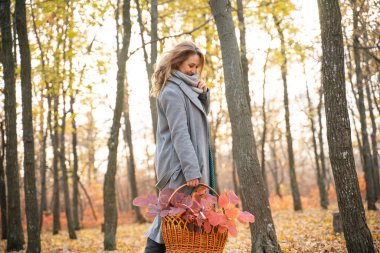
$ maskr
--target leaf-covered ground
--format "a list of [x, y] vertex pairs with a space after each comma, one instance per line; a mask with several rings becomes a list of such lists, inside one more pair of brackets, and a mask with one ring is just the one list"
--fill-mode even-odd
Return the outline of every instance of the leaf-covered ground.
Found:
[[[347, 252], [345, 246], [343, 234], [334, 234], [332, 228], [332, 210], [325, 211], [313, 209], [301, 212], [285, 211], [279, 211], [273, 212], [273, 216], [279, 241], [284, 253], [293, 252], [301, 253], [304, 252]], [[99, 229], [84, 229], [77, 232], [78, 240], [69, 240], [66, 232], [62, 232], [58, 235], [54, 236], [49, 232], [42, 233], [42, 248], [44, 253], [73, 252], [103, 252], [103, 236]], [[134, 252], [138, 253], [142, 252], [145, 245], [145, 232], [148, 230], [150, 223], [144, 224], [131, 224], [119, 226], [117, 234], [117, 241], [118, 251], [113, 251], [113, 253], [120, 252]], [[234, 238], [230, 237], [225, 249], [225, 253], [250, 252], [250, 235], [248, 227], [238, 226], [239, 231], [238, 237]], [[367, 222], [371, 230], [377, 251], [380, 252], [380, 211], [369, 211], [367, 214]], [[2, 253], [5, 248], [5, 241], [1, 241], [0, 250]]]

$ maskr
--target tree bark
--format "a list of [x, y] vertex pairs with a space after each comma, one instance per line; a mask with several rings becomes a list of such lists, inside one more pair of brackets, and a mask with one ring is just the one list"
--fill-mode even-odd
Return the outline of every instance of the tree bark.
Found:
[[95, 161], [95, 140], [96, 138], [95, 125], [93, 113], [93, 104], [91, 100], [90, 104], [91, 102], [90, 108], [91, 108], [90, 112], [87, 113], [88, 119], [87, 137], [88, 153], [88, 163], [87, 180], [89, 185], [91, 185], [92, 180], [96, 181], [97, 177], [95, 166], [94, 167]]
[[377, 137], [377, 129], [375, 117], [373, 110], [371, 94], [370, 87], [371, 82], [372, 82], [370, 77], [369, 60], [370, 60], [368, 55], [366, 55], [366, 70], [368, 77], [366, 78], [367, 82], [365, 86], [366, 86], [366, 91], [368, 106], [368, 110], [369, 110], [372, 128], [371, 137], [372, 155], [373, 163], [372, 161], [373, 169], [373, 176], [375, 188], [375, 195], [377, 201], [380, 197], [379, 170], [379, 166], [378, 155], [379, 157], [376, 135]]
[[246, 45], [246, 29], [244, 16], [244, 12], [243, 1], [241, 0], [237, 0], [237, 9], [238, 23], [240, 42], [240, 56], [242, 68], [243, 77], [244, 85], [244, 92], [246, 96], [251, 114], [252, 115], [251, 103], [249, 85], [249, 80], [248, 76], [249, 72], [248, 61], [246, 54], [247, 54]]
[[319, 93], [319, 101], [317, 109], [318, 113], [318, 119], [319, 129], [318, 133], [319, 147], [319, 155], [322, 172], [322, 178], [324, 182], [323, 184], [325, 185], [327, 193], [327, 197], [326, 201], [328, 206], [328, 191], [329, 185], [327, 179], [327, 170], [325, 158], [324, 147], [323, 133], [322, 116], [322, 105], [323, 93], [323, 89], [321, 86]]
[[31, 70], [31, 59], [28, 36], [26, 16], [25, 0], [16, 0], [15, 12], [16, 22], [16, 28], [18, 37], [21, 62], [21, 77], [22, 99], [22, 117], [23, 133], [24, 155], [24, 179], [25, 201], [25, 205], [27, 221], [27, 235], [28, 240], [27, 245], [27, 253], [37, 253], [41, 251], [40, 234], [40, 227], [37, 195], [34, 157], [35, 155], [34, 140], [33, 117], [32, 112], [32, 93]]
[[[152, 87], [151, 77], [154, 71], [154, 66], [156, 62], [157, 58], [157, 53], [158, 31], [157, 27], [158, 23], [158, 0], [151, 0], [151, 6], [150, 10], [151, 20], [151, 34], [150, 32], [151, 40], [151, 56], [149, 61], [149, 59], [143, 34], [144, 34], [145, 29], [142, 18], [142, 9], [141, 11], [139, 0], [135, 0], [138, 14], [138, 21], [140, 29], [140, 34], [146, 67], [148, 77], [149, 87], [149, 91], [151, 91]], [[151, 112], [152, 123], [154, 140], [156, 144], [157, 115], [156, 100], [154, 96], [149, 95], [150, 108]]]
[[[152, 83], [151, 78], [153, 74], [155, 65], [157, 60], [157, 54], [158, 32], [157, 28], [158, 24], [158, 0], [151, 0], [151, 6], [150, 10], [151, 20], [151, 29], [150, 31], [151, 43], [150, 61], [149, 59], [144, 38], [144, 32], [145, 28], [142, 19], [142, 9], [141, 11], [139, 0], [134, 0], [136, 1], [136, 5], [138, 16], [138, 21], [140, 29], [140, 34], [144, 56], [145, 63], [147, 72], [149, 86], [149, 100], [151, 116], [152, 124], [152, 128], [154, 139], [154, 143], [156, 143], [156, 139], [157, 121], [158, 120], [156, 104], [156, 98], [150, 94], [150, 92], [152, 89]], [[155, 182], [157, 183], [156, 171], [154, 168], [155, 178]], [[158, 196], [159, 192], [156, 187], [156, 193]]]
[[[39, 217], [40, 225], [40, 231], [43, 225], [43, 215], [44, 211], [47, 211], [47, 198], [46, 177], [47, 165], [46, 156], [47, 140], [48, 128], [44, 129], [44, 116], [42, 112], [44, 111], [43, 107], [43, 103], [41, 100], [40, 107], [41, 111], [40, 120], [40, 135], [42, 139], [39, 157], [40, 155], [40, 169], [39, 167], [41, 184], [40, 205], [40, 210], [39, 208], [40, 213]], [[43, 88], [41, 91], [41, 97], [43, 94]], [[49, 109], [51, 106], [51, 102], [48, 106]], [[48, 114], [50, 114], [50, 110], [48, 110]], [[48, 116], [49, 119], [52, 116]]]
[[5, 147], [5, 135], [4, 122], [3, 119], [0, 123], [1, 144], [0, 157], [0, 206], [1, 218], [0, 216], [1, 222], [1, 229], [2, 233], [1, 235], [1, 239], [7, 239], [7, 207], [6, 186], [4, 169]]
[[358, 18], [359, 12], [357, 9], [357, 4], [356, 0], [350, 0], [353, 5], [353, 46], [355, 66], [356, 82], [358, 93], [358, 109], [360, 117], [361, 129], [361, 133], [363, 145], [363, 151], [364, 169], [366, 185], [366, 195], [368, 207], [368, 210], [377, 210], [375, 203], [376, 203], [376, 194], [373, 174], [373, 168], [372, 159], [369, 140], [368, 136], [366, 118], [366, 110], [364, 101], [363, 82], [362, 70], [360, 65], [361, 63], [360, 51], [359, 50], [360, 45], [358, 32]]
[[[59, 156], [58, 147], [59, 143], [58, 128], [58, 109], [59, 103], [57, 94], [53, 94], [53, 124], [50, 134], [52, 138], [53, 152], [53, 180], [54, 178], [53, 187], [53, 235], [58, 234], [61, 226], [60, 223], [60, 210], [59, 181], [59, 177], [58, 160]], [[52, 125], [52, 121], [49, 121], [48, 125]], [[49, 88], [52, 89], [52, 87]]]
[[[42, 98], [39, 103], [40, 111], [40, 132], [41, 144], [39, 154], [40, 158], [40, 162], [39, 166], [41, 185], [40, 208], [40, 213], [39, 217], [40, 225], [40, 232], [43, 225], [43, 212], [47, 210], [47, 204], [46, 181], [46, 172], [47, 168], [46, 155], [47, 141], [48, 127], [44, 128], [44, 103]], [[40, 51], [41, 63], [42, 72], [46, 90], [48, 90], [48, 84], [46, 76], [45, 65], [44, 53], [40, 39], [40, 38], [37, 32], [37, 28], [34, 15], [32, 2], [31, 4], [31, 15], [33, 26], [33, 30], [35, 34], [38, 46]], [[51, 121], [51, 95], [47, 92], [46, 96], [48, 99], [48, 111], [47, 122]], [[41, 88], [41, 98], [45, 97], [44, 96], [44, 88]]]
[[18, 251], [23, 249], [24, 239], [21, 218], [19, 174], [19, 170], [17, 156], [17, 145], [16, 100], [15, 77], [15, 67], [12, 48], [12, 34], [11, 30], [12, 26], [10, 20], [10, 0], [0, 1], [0, 19], [1, 33], [2, 47], [4, 59], [3, 63], [4, 83], [4, 94], [5, 92], [4, 101], [5, 122], [6, 132], [6, 165], [7, 187], [7, 204], [8, 208], [7, 212], [8, 216], [7, 221], [8, 232], [7, 241], [7, 251]]
[[[108, 146], [109, 152], [107, 169], [104, 180], [103, 196], [104, 210], [104, 222], [105, 226], [104, 245], [104, 250], [116, 250], [116, 241], [115, 239], [117, 227], [117, 217], [115, 181], [117, 166], [117, 153], [120, 124], [121, 115], [123, 110], [124, 96], [124, 86], [127, 56], [130, 42], [131, 32], [130, 5], [130, 1], [124, 0], [122, 9], [123, 17], [123, 30], [124, 30], [121, 50], [117, 52], [117, 62], [118, 66], [117, 77], [117, 89], [116, 102], [114, 110], [113, 121], [111, 129], [110, 137], [108, 141]], [[117, 6], [117, 12], [119, 12], [119, 6]]]
[[285, 41], [284, 32], [281, 26], [281, 22], [273, 13], [274, 22], [280, 38], [281, 46], [281, 73], [283, 81], [284, 89], [284, 106], [285, 112], [286, 132], [286, 136], [288, 148], [289, 172], [290, 181], [291, 185], [294, 208], [295, 212], [296, 211], [302, 210], [302, 205], [297, 180], [295, 168], [294, 154], [293, 149], [293, 143], [291, 131], [290, 121], [289, 102], [287, 86], [287, 61]]
[[[314, 111], [313, 109], [308, 86], [306, 81], [306, 91], [308, 103], [308, 117], [310, 121], [310, 125], [312, 134], [312, 140], [316, 169], [317, 183], [319, 191], [320, 199], [320, 206], [324, 209], [328, 209], [328, 199], [326, 189], [325, 182], [321, 168], [316, 138], [316, 130], [314, 118]], [[304, 76], [305, 75], [306, 77], [306, 72], [305, 63], [303, 63]]]
[[[125, 130], [124, 139], [128, 146], [127, 162], [128, 172], [128, 176], [131, 193], [131, 200], [132, 200], [138, 197], [138, 192], [136, 176], [135, 171], [135, 167], [134, 152], [132, 138], [132, 132], [130, 119], [129, 114], [129, 94], [127, 78], [127, 72], [125, 75], [125, 88], [124, 95], [125, 93], [124, 100], [124, 110], [123, 114], [124, 116]], [[133, 208], [137, 222], [141, 223], [146, 222], [141, 212], [139, 207], [133, 205]]]
[[348, 252], [362, 253], [367, 252], [375, 252], [371, 234], [366, 223], [365, 213], [360, 194], [358, 180], [355, 168], [351, 138], [350, 122], [349, 122], [346, 96], [344, 66], [344, 52], [342, 31], [341, 24], [341, 17], [338, 0], [318, 0], [319, 14], [322, 42], [322, 79], [325, 101], [325, 109], [327, 125], [327, 131], [330, 159], [336, 186], [338, 205], [342, 220], [345, 239]]
[[[60, 220], [60, 188], [59, 183], [60, 179], [59, 174], [59, 152], [58, 148], [59, 144], [59, 129], [58, 120], [59, 110], [58, 112], [59, 104], [59, 89], [55, 86], [60, 85], [54, 81], [51, 87], [49, 87], [49, 92], [52, 92], [53, 108], [49, 108], [49, 110], [52, 110], [53, 122], [51, 122], [51, 118], [48, 122], [50, 129], [50, 134], [52, 139], [53, 153], [53, 176], [54, 180], [53, 187], [53, 235], [58, 234], [61, 227]], [[55, 59], [56, 62], [59, 62], [59, 59]], [[55, 62], [55, 66], [59, 65]], [[56, 70], [58, 74], [58, 69], [56, 69]]]
[[[218, 134], [219, 128], [222, 122], [223, 112], [222, 103], [223, 105], [222, 99], [223, 93], [220, 85], [218, 88], [217, 98], [218, 96], [219, 109], [216, 113], [216, 116], [211, 116], [210, 127], [210, 146], [213, 159], [215, 176], [215, 190], [220, 193], [220, 187], [218, 173], [217, 148], [216, 141]], [[205, 49], [207, 52], [211, 52], [212, 48], [213, 41], [212, 34], [214, 34], [214, 31], [208, 31], [213, 28], [210, 26], [205, 26], [204, 31], [206, 43]], [[210, 69], [210, 73], [215, 73], [216, 71], [215, 66], [211, 58], [211, 54], [207, 53], [205, 56], [205, 65]], [[214, 82], [216, 79], [208, 75], [204, 77], [206, 83]], [[207, 19], [204, 14], [202, 18]], [[215, 98], [215, 93], [213, 93], [213, 98]]]
[[264, 78], [263, 83], [262, 100], [263, 98], [262, 106], [263, 126], [262, 138], [261, 143], [261, 159], [262, 173], [264, 181], [268, 194], [269, 194], [268, 182], [267, 178], [266, 167], [265, 152], [265, 148], [267, 132], [267, 125], [266, 104], [265, 88], [266, 84], [266, 74], [269, 56], [270, 51], [270, 47], [266, 53], [266, 57], [263, 72]]
[[[72, 178], [73, 190], [72, 194], [73, 202], [73, 225], [75, 230], [80, 230], [79, 209], [78, 211], [79, 206], [79, 202], [78, 173], [78, 163], [77, 140], [77, 132], [76, 119], [76, 115], [74, 111], [75, 95], [76, 92], [73, 87], [73, 81], [72, 77], [75, 73], [72, 73], [72, 58], [70, 58], [69, 66], [69, 74], [70, 72], [69, 83], [70, 105], [70, 109], [72, 128], [72, 141], [73, 163], [73, 171]], [[68, 50], [72, 51], [72, 40], [70, 39], [69, 45], [70, 49]]]
[[266, 190], [263, 179], [257, 154], [255, 140], [249, 107], [244, 90], [244, 82], [238, 44], [236, 37], [234, 24], [232, 18], [230, 1], [226, 0], [210, 0], [211, 10], [215, 20], [221, 46], [226, 92], [227, 103], [231, 121], [233, 140], [233, 153], [236, 159], [236, 167], [238, 174], [241, 187], [241, 193], [243, 204], [243, 208], [255, 214], [256, 220], [254, 224], [250, 223], [252, 247], [252, 252], [260, 253], [265, 252], [281, 252], [277, 239]]
[[[66, 161], [65, 148], [65, 143], [66, 121], [66, 117], [67, 113], [66, 108], [66, 91], [62, 84], [62, 98], [63, 96], [62, 119], [60, 137], [60, 162], [62, 173], [63, 189], [64, 193], [65, 211], [67, 221], [67, 225], [70, 239], [77, 239], [75, 231], [74, 224], [72, 216], [70, 196], [68, 180]], [[63, 62], [65, 62], [65, 58], [64, 56]]]
[[271, 140], [272, 146], [270, 146], [271, 154], [272, 154], [273, 168], [271, 168], [271, 172], [273, 176], [275, 185], [275, 189], [276, 195], [282, 198], [282, 196], [280, 186], [279, 173], [279, 169], [277, 155], [276, 140], [274, 134], [274, 128], [272, 131], [272, 136]]
[[73, 183], [73, 218], [74, 226], [75, 230], [80, 230], [79, 210], [78, 209], [79, 205], [79, 201], [78, 176], [78, 163], [77, 142], [77, 130], [74, 109], [75, 98], [74, 97], [74, 91], [71, 91], [70, 100], [70, 111], [72, 119], [72, 137], [73, 161], [73, 173], [72, 177]]

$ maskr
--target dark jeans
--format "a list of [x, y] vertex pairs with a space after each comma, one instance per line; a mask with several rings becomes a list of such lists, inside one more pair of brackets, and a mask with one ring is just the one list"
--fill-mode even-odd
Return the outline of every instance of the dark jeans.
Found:
[[154, 241], [149, 238], [148, 237], [144, 253], [165, 253], [165, 244], [161, 244]]

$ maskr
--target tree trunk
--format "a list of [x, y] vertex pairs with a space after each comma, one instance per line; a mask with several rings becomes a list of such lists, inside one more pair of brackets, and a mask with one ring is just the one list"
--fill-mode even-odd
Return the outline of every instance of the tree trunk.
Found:
[[[373, 97], [374, 104], [377, 109], [377, 110], [380, 115], [380, 107], [378, 102], [376, 101], [380, 100], [380, 98], [377, 98], [376, 96], [375, 87], [373, 83], [371, 83], [371, 89]], [[377, 82], [380, 82], [380, 74], [378, 74], [378, 79], [379, 81]], [[380, 68], [378, 70], [380, 73]], [[380, 90], [380, 87], [377, 89]]]
[[[306, 83], [306, 91], [308, 103], [308, 116], [310, 121], [310, 125], [312, 134], [312, 141], [314, 153], [316, 168], [317, 183], [319, 191], [320, 199], [320, 206], [324, 209], [328, 209], [328, 199], [325, 185], [325, 181], [323, 177], [323, 174], [321, 169], [316, 138], [316, 132], [314, 118], [314, 111], [313, 109], [308, 87], [307, 82]], [[305, 63], [303, 63], [304, 76], [306, 77], [306, 70]]]
[[281, 23], [275, 15], [273, 15], [274, 21], [275, 21], [275, 25], [279, 35], [281, 44], [281, 73], [283, 81], [284, 89], [284, 106], [285, 112], [286, 132], [286, 136], [288, 148], [289, 172], [290, 181], [291, 185], [292, 193], [294, 208], [295, 211], [302, 210], [302, 205], [296, 176], [294, 156], [291, 129], [290, 122], [289, 103], [287, 85], [287, 61], [285, 41], [283, 29], [281, 27]]
[[[139, 0], [135, 0], [137, 8], [138, 14], [138, 21], [140, 28], [140, 35], [143, 47], [142, 45], [144, 55], [144, 59], [146, 67], [148, 77], [149, 89], [150, 92], [152, 88], [151, 76], [152, 77], [154, 70], [154, 66], [156, 62], [157, 58], [157, 53], [158, 31], [157, 27], [158, 23], [158, 0], [151, 0], [151, 6], [150, 10], [151, 20], [151, 34], [150, 32], [151, 40], [151, 56], [149, 61], [149, 59], [145, 44], [144, 36], [143, 36], [145, 28], [142, 19], [142, 9], [141, 11]], [[155, 97], [149, 94], [149, 99], [153, 130], [154, 140], [156, 144], [157, 115], [156, 100]]]
[[356, 137], [358, 143], [359, 155], [360, 160], [361, 164], [361, 168], [364, 169], [363, 151], [363, 149], [361, 141], [359, 132], [356, 124], [355, 113], [353, 109], [349, 106], [348, 106], [351, 113], [351, 118], [354, 120], [352, 120]]
[[[151, 8], [150, 12], [151, 16], [151, 54], [150, 61], [147, 68], [149, 85], [149, 89], [150, 91], [152, 87], [151, 76], [153, 75], [154, 69], [157, 59], [157, 54], [158, 32], [158, 28], [157, 30], [158, 22], [158, 0], [151, 0]], [[150, 95], [149, 97], [150, 107], [152, 119], [153, 133], [155, 142], [156, 144], [156, 134], [158, 115], [157, 117], [156, 99], [155, 97]]]
[[19, 170], [17, 156], [18, 152], [17, 151], [16, 99], [15, 78], [15, 68], [12, 49], [12, 37], [10, 17], [10, 1], [0, 1], [0, 17], [1, 33], [2, 47], [4, 59], [3, 63], [4, 83], [4, 94], [5, 92], [4, 101], [5, 122], [6, 132], [6, 166], [7, 188], [7, 204], [8, 208], [7, 212], [8, 216], [7, 223], [8, 230], [7, 239], [7, 251], [18, 251], [23, 249], [24, 238], [21, 220], [19, 174]]
[[269, 47], [268, 50], [266, 54], [266, 57], [263, 72], [264, 78], [263, 83], [262, 100], [263, 98], [262, 106], [263, 126], [262, 138], [261, 143], [261, 159], [262, 173], [264, 181], [268, 194], [269, 194], [268, 182], [267, 177], [266, 169], [265, 150], [267, 127], [266, 105], [265, 89], [266, 83], [266, 74], [268, 61], [269, 57], [270, 49]]
[[[139, 0], [134, 0], [136, 1], [136, 5], [138, 16], [138, 21], [140, 29], [140, 35], [142, 43], [143, 53], [144, 51], [144, 59], [146, 67], [148, 78], [149, 88], [149, 100], [151, 116], [152, 124], [152, 128], [154, 139], [154, 143], [156, 143], [156, 139], [157, 121], [158, 120], [156, 104], [156, 98], [150, 94], [150, 92], [152, 89], [152, 83], [151, 78], [153, 74], [155, 65], [157, 60], [157, 54], [158, 32], [157, 26], [158, 24], [158, 0], [151, 0], [151, 6], [150, 10], [151, 20], [151, 29], [150, 33], [151, 41], [151, 48], [150, 61], [148, 56], [145, 44], [144, 36], [144, 32], [145, 28], [142, 19], [142, 9], [141, 11]], [[155, 181], [157, 184], [157, 178], [156, 171], [154, 168], [155, 177]], [[156, 187], [156, 193], [158, 196], [159, 192]]]
[[277, 239], [270, 208], [257, 154], [256, 147], [248, 101], [244, 92], [244, 83], [241, 62], [239, 55], [239, 49], [236, 37], [234, 24], [232, 18], [230, 1], [226, 0], [210, 0], [211, 10], [215, 20], [221, 46], [226, 92], [227, 103], [231, 121], [233, 141], [233, 153], [236, 159], [236, 167], [238, 174], [241, 187], [241, 194], [244, 208], [253, 213], [255, 213], [256, 219], [255, 223], [250, 223], [252, 246], [252, 252], [260, 253], [265, 252], [281, 252]]
[[[252, 116], [251, 103], [249, 85], [249, 80], [248, 76], [249, 72], [248, 61], [246, 54], [247, 54], [246, 45], [246, 31], [244, 15], [243, 1], [241, 0], [237, 0], [237, 7], [238, 23], [240, 42], [240, 57], [241, 61], [243, 78], [244, 84], [244, 92], [247, 98], [248, 103], [250, 112]], [[266, 178], [264, 178], [265, 180], [264, 182], [266, 183]]]
[[[375, 188], [375, 195], [377, 201], [380, 197], [380, 193], [379, 174], [379, 166], [378, 155], [379, 157], [378, 150], [376, 137], [377, 135], [377, 128], [374, 114], [372, 105], [372, 101], [370, 88], [371, 80], [369, 76], [365, 79], [367, 80], [366, 87], [366, 92], [368, 104], [368, 110], [369, 110], [372, 127], [371, 138], [372, 153], [373, 163], [372, 162], [373, 168], [373, 176]], [[368, 55], [366, 55], [366, 71], [368, 76], [369, 74], [370, 75], [369, 63], [369, 59], [370, 60]]]
[[52, 86], [49, 91], [53, 91], [53, 127], [51, 121], [47, 122], [52, 128], [50, 132], [51, 133], [53, 150], [53, 176], [54, 180], [53, 187], [53, 235], [58, 234], [61, 226], [60, 223], [60, 198], [59, 193], [60, 189], [59, 184], [59, 173], [58, 164], [59, 154], [58, 147], [59, 143], [58, 128], [58, 112], [59, 102], [58, 95]]
[[78, 164], [77, 143], [77, 130], [74, 109], [74, 104], [75, 100], [74, 96], [74, 92], [71, 87], [70, 102], [70, 109], [72, 124], [72, 137], [73, 161], [73, 173], [72, 177], [73, 183], [73, 218], [74, 226], [75, 230], [80, 230], [79, 209], [78, 211], [79, 204], [78, 199], [79, 195], [78, 182]]
[[360, 45], [358, 32], [358, 18], [359, 12], [357, 9], [357, 5], [356, 0], [351, 0], [353, 7], [353, 46], [355, 66], [356, 84], [358, 92], [358, 108], [360, 117], [361, 129], [361, 133], [363, 145], [363, 151], [364, 169], [366, 185], [366, 195], [368, 207], [368, 210], [377, 210], [375, 203], [376, 201], [376, 194], [373, 174], [373, 169], [371, 153], [370, 146], [367, 129], [366, 116], [366, 110], [364, 100], [363, 84], [362, 70], [360, 65], [361, 63], [360, 53], [359, 49]]
[[5, 137], [4, 122], [3, 119], [0, 123], [1, 144], [0, 157], [0, 206], [1, 218], [0, 216], [1, 222], [1, 229], [2, 233], [1, 235], [1, 239], [7, 239], [7, 207], [6, 186], [4, 169], [5, 147]]
[[23, 133], [24, 155], [24, 179], [25, 201], [25, 205], [27, 221], [27, 239], [28, 237], [27, 250], [28, 253], [41, 252], [40, 233], [40, 226], [39, 217], [35, 172], [35, 165], [34, 161], [35, 157], [33, 120], [32, 109], [32, 93], [31, 70], [31, 58], [28, 37], [26, 15], [25, 0], [16, 0], [15, 12], [16, 22], [16, 28], [18, 37], [21, 62], [21, 77], [22, 99], [22, 117]]
[[[69, 74], [70, 72], [69, 82], [70, 104], [70, 109], [72, 128], [72, 139], [73, 161], [73, 172], [72, 176], [73, 190], [72, 194], [73, 202], [73, 224], [75, 230], [80, 230], [79, 209], [78, 211], [79, 203], [79, 199], [78, 201], [79, 196], [78, 181], [78, 164], [77, 141], [77, 136], [76, 115], [74, 112], [75, 95], [76, 91], [73, 88], [73, 81], [72, 76], [74, 75], [72, 72], [72, 58], [70, 58], [69, 66]], [[72, 41], [70, 38], [69, 46], [70, 53], [72, 50]]]
[[[216, 117], [211, 116], [210, 127], [210, 146], [213, 159], [214, 166], [215, 182], [215, 190], [220, 193], [220, 187], [218, 173], [217, 150], [216, 141], [220, 125], [222, 122], [223, 111], [222, 104], [222, 99], [223, 93], [220, 85], [217, 90], [221, 93], [217, 92], [219, 107], [219, 109], [216, 114]], [[205, 50], [209, 53], [212, 50], [213, 39], [210, 35], [215, 33], [212, 30], [210, 33], [209, 29], [213, 29], [209, 26], [205, 26], [204, 31], [206, 43]], [[210, 55], [212, 54], [208, 53], [205, 55], [205, 65], [209, 67], [211, 73], [215, 73], [216, 70]], [[208, 75], [209, 76], [205, 76], [205, 82], [207, 83], [215, 81], [215, 78]], [[215, 93], [213, 93], [213, 98], [215, 98]], [[202, 18], [206, 19], [205, 14]]]
[[63, 189], [64, 193], [65, 211], [67, 221], [67, 225], [70, 239], [77, 239], [75, 231], [74, 224], [72, 216], [70, 196], [68, 181], [67, 169], [66, 164], [65, 146], [66, 114], [67, 116], [66, 107], [66, 102], [65, 104], [66, 97], [64, 88], [62, 82], [62, 91], [63, 101], [62, 116], [63, 114], [62, 121], [60, 139], [60, 161], [62, 173]]
[[[125, 93], [124, 100], [124, 109], [123, 116], [124, 114], [125, 132], [124, 139], [128, 146], [127, 162], [128, 172], [128, 176], [131, 193], [131, 200], [132, 200], [138, 197], [138, 192], [136, 176], [135, 171], [135, 167], [134, 152], [132, 140], [132, 132], [130, 119], [129, 114], [130, 109], [129, 106], [129, 94], [127, 78], [127, 72], [125, 75], [125, 86], [124, 95]], [[146, 222], [141, 212], [139, 207], [133, 205], [133, 208], [137, 222], [141, 223]]]
[[[47, 202], [46, 179], [46, 172], [47, 168], [46, 155], [47, 141], [48, 127], [44, 128], [44, 103], [42, 98], [39, 103], [40, 111], [40, 140], [41, 140], [39, 156], [40, 162], [39, 166], [41, 185], [40, 208], [39, 220], [40, 222], [40, 232], [43, 225], [43, 212], [47, 210]], [[33, 10], [34, 8], [31, 2], [31, 17], [33, 25], [33, 29], [37, 42], [40, 51], [42, 74], [43, 72], [43, 77], [45, 84], [46, 91], [48, 91], [48, 84], [46, 76], [48, 74], [45, 70], [45, 64], [44, 53], [42, 49], [42, 45], [38, 33]], [[46, 96], [48, 99], [48, 111], [47, 122], [51, 121], [51, 95], [47, 92]], [[45, 97], [44, 96], [44, 88], [41, 88], [41, 98]]]
[[[114, 110], [113, 120], [110, 137], [108, 141], [108, 146], [109, 152], [107, 169], [104, 180], [103, 196], [105, 232], [104, 237], [104, 250], [116, 250], [116, 241], [117, 217], [115, 181], [117, 166], [117, 150], [121, 115], [123, 110], [124, 96], [124, 92], [125, 70], [131, 34], [130, 3], [130, 1], [124, 0], [122, 9], [123, 17], [123, 30], [124, 30], [121, 50], [117, 52], [117, 62], [118, 66], [117, 79], [117, 89], [116, 102]], [[119, 12], [119, 6], [117, 6], [117, 12]]]
[[273, 167], [271, 170], [274, 180], [275, 185], [275, 189], [276, 195], [282, 198], [282, 196], [280, 188], [279, 173], [279, 169], [277, 156], [276, 141], [274, 137], [274, 128], [272, 131], [272, 135], [271, 142], [273, 146], [271, 147], [270, 148], [272, 156], [273, 166]]
[[[77, 239], [75, 231], [71, 208], [70, 193], [69, 189], [68, 176], [66, 162], [66, 147], [65, 143], [66, 123], [66, 118], [67, 114], [66, 107], [66, 98], [67, 88], [64, 87], [64, 83], [60, 82], [61, 87], [62, 91], [62, 99], [63, 103], [62, 108], [61, 131], [60, 134], [60, 161], [62, 173], [62, 178], [64, 195], [65, 209], [68, 230], [70, 239]], [[65, 20], [65, 27], [63, 39], [63, 57], [62, 61], [65, 65], [66, 61], [66, 54], [67, 50], [66, 45], [69, 26], [69, 19], [68, 16]], [[69, 86], [72, 87], [72, 82], [73, 82], [71, 73], [72, 67], [70, 63], [69, 76]], [[66, 72], [64, 67], [62, 73], [63, 78], [65, 78], [65, 74]], [[71, 41], [69, 41], [69, 45], [68, 52], [72, 51], [71, 50]], [[71, 62], [71, 60], [68, 61]]]
[[94, 164], [95, 162], [95, 144], [94, 146], [95, 140], [95, 134], [96, 136], [94, 124], [95, 125], [93, 113], [93, 109], [92, 100], [91, 102], [91, 111], [87, 113], [88, 119], [87, 137], [88, 153], [88, 161], [87, 180], [89, 185], [91, 185], [92, 180], [96, 181], [97, 177], [97, 176]]
[[[357, 108], [359, 108], [359, 102], [358, 95], [356, 92], [354, 87], [353, 76], [352, 63], [351, 65], [352, 59], [350, 51], [350, 48], [347, 47], [347, 50], [345, 56], [347, 56], [345, 60], [346, 61], [347, 71], [348, 77], [352, 91], [353, 97], [354, 97]], [[357, 129], [356, 123], [355, 114], [353, 110], [350, 106], [348, 106], [350, 111], [351, 111], [353, 124], [354, 124], [354, 128], [358, 144], [359, 151], [360, 157], [360, 161], [363, 169], [364, 171], [365, 164], [364, 166], [363, 151], [363, 146], [362, 146], [359, 132]], [[344, 25], [343, 28], [343, 35], [347, 44], [349, 43], [349, 38], [348, 40], [345, 29]]]
[[361, 199], [357, 175], [355, 170], [355, 166], [352, 146], [350, 125], [348, 114], [345, 85], [344, 62], [344, 53], [341, 23], [341, 17], [338, 0], [318, 0], [320, 22], [322, 42], [322, 79], [325, 101], [325, 109], [327, 125], [327, 131], [330, 159], [336, 186], [338, 205], [342, 220], [345, 239], [348, 252], [356, 253], [375, 252], [371, 234], [366, 223], [365, 213]]
[[[146, 67], [148, 78], [149, 87], [149, 91], [151, 91], [152, 87], [151, 77], [154, 71], [154, 65], [157, 59], [157, 50], [158, 34], [157, 30], [158, 20], [158, 0], [151, 0], [151, 7], [150, 11], [151, 17], [151, 34], [150, 32], [151, 40], [151, 59], [149, 60], [148, 54], [146, 48], [145, 41], [143, 36], [145, 29], [142, 18], [142, 9], [141, 11], [139, 0], [135, 0], [138, 13], [138, 21], [140, 28], [140, 34], [144, 56], [144, 59]], [[149, 98], [153, 130], [154, 140], [156, 142], [157, 117], [156, 98], [149, 94]]]
[[328, 206], [328, 185], [329, 185], [327, 181], [327, 169], [325, 160], [324, 145], [323, 134], [322, 115], [322, 106], [323, 92], [323, 88], [321, 87], [319, 92], [319, 101], [317, 109], [318, 113], [318, 119], [319, 129], [318, 134], [319, 146], [320, 152], [319, 150], [319, 155], [322, 172], [322, 177], [323, 183], [326, 188], [327, 194], [326, 203]]
[[[40, 107], [41, 111], [40, 118], [40, 134], [42, 141], [41, 139], [40, 154], [40, 166], [39, 170], [40, 172], [41, 188], [40, 203], [40, 207], [39, 211], [40, 211], [39, 217], [40, 225], [40, 231], [43, 225], [43, 215], [44, 211], [47, 211], [47, 199], [46, 178], [46, 174], [47, 166], [46, 157], [47, 139], [47, 135], [48, 131], [47, 127], [45, 131], [44, 126], [43, 103], [41, 100]], [[49, 109], [51, 106], [51, 102], [48, 106]], [[43, 94], [43, 90], [42, 88], [41, 95], [42, 96]], [[48, 110], [48, 114], [50, 114], [50, 110]], [[49, 119], [52, 116], [48, 116]], [[50, 101], [52, 99], [49, 99], [49, 103]]]

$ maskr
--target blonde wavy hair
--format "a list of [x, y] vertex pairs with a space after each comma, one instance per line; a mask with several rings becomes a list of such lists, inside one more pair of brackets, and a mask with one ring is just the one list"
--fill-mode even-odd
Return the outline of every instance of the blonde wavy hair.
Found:
[[203, 54], [197, 46], [193, 42], [189, 41], [182, 41], [176, 45], [170, 50], [166, 52], [156, 67], [154, 72], [151, 78], [152, 82], [152, 86], [151, 93], [152, 96], [158, 96], [165, 85], [167, 81], [171, 76], [172, 69], [178, 69], [181, 64], [191, 56], [197, 54], [200, 58], [200, 64], [198, 72], [199, 79], [201, 79], [205, 59]]

